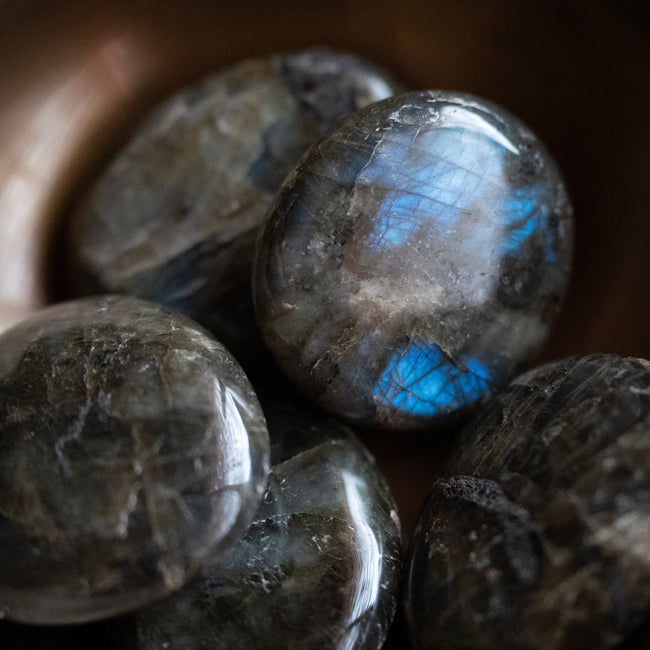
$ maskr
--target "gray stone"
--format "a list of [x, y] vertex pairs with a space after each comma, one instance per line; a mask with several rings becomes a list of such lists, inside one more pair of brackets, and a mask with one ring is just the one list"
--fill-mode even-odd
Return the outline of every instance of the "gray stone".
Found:
[[151, 116], [88, 192], [73, 216], [68, 234], [73, 263], [69, 281], [74, 291], [85, 295], [108, 292], [132, 295], [158, 302], [182, 312], [206, 326], [239, 358], [248, 352], [256, 335], [250, 292], [250, 273], [257, 230], [276, 190], [303, 153], [321, 135], [350, 112], [393, 93], [399, 86], [372, 64], [353, 55], [322, 49], [243, 61], [174, 96]]
[[464, 430], [444, 476], [437, 481], [411, 541], [405, 593], [405, 613], [417, 648], [512, 648], [549, 650], [614, 647], [623, 642], [650, 611], [650, 362], [611, 355], [590, 355], [543, 366], [517, 378]]
[[254, 278], [256, 309], [262, 333], [277, 362], [291, 380], [324, 407], [355, 422], [392, 429], [435, 428], [451, 424], [512, 378], [538, 349], [559, 309], [567, 282], [571, 250], [571, 210], [559, 172], [543, 145], [517, 120], [502, 109], [470, 96], [434, 91], [411, 93], [385, 100], [355, 113], [313, 147], [286, 181], [270, 211], [261, 236]]
[[275, 403], [266, 408], [272, 444], [272, 468], [264, 499], [245, 538], [223, 563], [210, 568], [205, 575], [172, 597], [146, 608], [120, 624], [122, 647], [139, 650], [215, 648], [292, 648], [303, 650], [329, 648], [378, 649], [383, 643], [395, 613], [401, 569], [399, 525], [392, 497], [371, 456], [347, 428], [322, 416]]
[[61, 623], [82, 622], [133, 609], [178, 588], [207, 563], [216, 559], [242, 538], [261, 498], [269, 466], [269, 441], [263, 413], [250, 384], [232, 356], [204, 330], [192, 322], [157, 305], [131, 298], [106, 297], [62, 303], [45, 310], [0, 335], [0, 610], [2, 616], [29, 623]]

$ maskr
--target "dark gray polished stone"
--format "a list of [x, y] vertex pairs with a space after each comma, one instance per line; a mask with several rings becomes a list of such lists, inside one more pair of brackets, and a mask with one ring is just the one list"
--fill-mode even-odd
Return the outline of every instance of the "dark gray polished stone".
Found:
[[593, 355], [542, 366], [514, 380], [464, 431], [444, 477], [437, 481], [414, 534], [410, 548], [405, 595], [405, 609], [417, 648], [512, 648], [549, 650], [610, 648], [619, 645], [650, 612], [650, 362], [610, 355]]
[[278, 363], [293, 382], [327, 408], [357, 422], [394, 429], [444, 426], [471, 408], [517, 373], [539, 346], [558, 311], [569, 273], [571, 244], [571, 210], [559, 172], [543, 146], [518, 120], [491, 104], [469, 96], [440, 92], [418, 92], [384, 100], [354, 114], [313, 147], [286, 181], [272, 208], [261, 235], [254, 279], [257, 316], [266, 341]]
[[82, 622], [133, 609], [182, 586], [202, 566], [220, 556], [245, 533], [261, 497], [269, 466], [269, 441], [264, 416], [248, 380], [230, 354], [206, 332], [192, 322], [157, 305], [132, 298], [106, 297], [69, 302], [51, 307], [0, 335], [0, 608], [1, 616], [32, 623]]
[[399, 526], [394, 503], [384, 481], [368, 452], [345, 427], [322, 416], [275, 404], [266, 409], [272, 443], [272, 468], [264, 499], [244, 540], [221, 565], [210, 568], [207, 573], [174, 596], [142, 610], [120, 625], [123, 647], [138, 650], [217, 648], [293, 648], [303, 650], [329, 648], [377, 649], [383, 644], [396, 609], [398, 585], [401, 571]]
[[275, 192], [304, 151], [329, 128], [356, 109], [392, 94], [397, 85], [384, 73], [358, 57], [324, 49], [244, 61], [176, 95], [156, 111], [118, 155], [87, 194], [73, 217], [68, 237], [73, 255], [72, 286], [81, 294], [124, 293], [159, 302], [188, 315], [210, 329], [238, 357], [248, 349], [255, 333], [250, 291], [250, 272], [257, 229]]

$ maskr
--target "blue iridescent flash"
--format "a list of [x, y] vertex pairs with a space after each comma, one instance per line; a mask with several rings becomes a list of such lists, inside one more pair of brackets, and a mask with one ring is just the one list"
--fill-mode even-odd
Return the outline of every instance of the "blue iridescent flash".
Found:
[[417, 339], [412, 341], [402, 350], [393, 354], [379, 380], [374, 392], [375, 399], [381, 403], [413, 416], [429, 417], [456, 410], [473, 403], [480, 399], [490, 387], [490, 379], [487, 367], [477, 359], [469, 357], [456, 362], [435, 343], [428, 343]]

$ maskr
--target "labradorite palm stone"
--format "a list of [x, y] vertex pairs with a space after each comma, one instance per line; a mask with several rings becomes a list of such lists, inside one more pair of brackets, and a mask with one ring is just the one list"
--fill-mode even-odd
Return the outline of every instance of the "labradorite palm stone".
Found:
[[510, 648], [554, 650], [573, 648], [597, 649], [618, 646], [650, 612], [650, 362], [611, 355], [593, 355], [542, 366], [516, 379], [464, 430], [445, 476], [437, 481], [414, 534], [410, 548], [405, 595], [406, 612], [416, 648]]
[[265, 407], [272, 444], [272, 468], [263, 501], [245, 538], [223, 563], [209, 568], [205, 575], [171, 597], [144, 609], [120, 625], [123, 647], [133, 650], [217, 648], [285, 648], [304, 650], [328, 648], [374, 650], [382, 646], [395, 612], [401, 571], [399, 525], [391, 495], [371, 456], [357, 439], [342, 425], [314, 414], [276, 403]]
[[157, 305], [131, 298], [106, 297], [68, 302], [44, 310], [0, 336], [0, 610], [2, 616], [29, 623], [69, 623], [90, 620], [133, 609], [180, 587], [203, 565], [224, 554], [246, 531], [261, 497], [269, 465], [268, 435], [262, 411], [250, 384], [230, 354], [206, 332], [192, 322]]
[[414, 92], [379, 102], [354, 114], [313, 147], [288, 178], [273, 205], [261, 235], [254, 279], [257, 316], [265, 339], [278, 364], [297, 385], [329, 409], [353, 421], [393, 429], [444, 426], [512, 378], [543, 341], [564, 294], [570, 262], [571, 210], [558, 169], [540, 142], [520, 122], [500, 108], [470, 96], [439, 92]]
[[327, 130], [356, 109], [393, 94], [396, 83], [369, 62], [349, 54], [323, 49], [243, 61], [172, 97], [151, 116], [96, 181], [75, 212], [68, 232], [72, 256], [71, 286], [82, 295], [111, 292], [132, 295], [159, 302], [188, 315], [208, 328], [234, 353], [246, 353], [255, 330], [250, 292], [250, 276], [255, 241], [259, 226], [276, 190], [306, 149]]

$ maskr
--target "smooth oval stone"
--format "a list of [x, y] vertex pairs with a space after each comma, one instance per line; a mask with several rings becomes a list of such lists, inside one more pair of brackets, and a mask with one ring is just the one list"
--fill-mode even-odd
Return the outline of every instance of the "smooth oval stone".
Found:
[[329, 648], [377, 649], [382, 646], [395, 613], [401, 572], [399, 524], [393, 499], [371, 456], [347, 428], [320, 415], [275, 403], [266, 409], [272, 443], [272, 467], [266, 492], [248, 533], [223, 564], [211, 567], [204, 575], [170, 598], [145, 608], [120, 625], [122, 647], [131, 650], [218, 648], [293, 648], [303, 650]]
[[354, 114], [313, 147], [287, 179], [272, 208], [261, 235], [254, 277], [256, 309], [261, 331], [278, 364], [294, 383], [323, 406], [355, 422], [392, 429], [444, 427], [476, 405], [515, 374], [540, 345], [560, 306], [570, 265], [571, 210], [558, 170], [541, 143], [517, 120], [498, 107], [471, 96], [429, 91], [406, 94], [379, 102]]
[[209, 328], [238, 358], [250, 348], [250, 340], [256, 335], [250, 291], [250, 276], [255, 242], [259, 226], [275, 192], [304, 151], [326, 131], [355, 109], [391, 95], [398, 86], [389, 76], [358, 56], [317, 48], [298, 53], [244, 61], [174, 96], [153, 114], [95, 183], [74, 214], [68, 235], [72, 256], [71, 286], [78, 294], [122, 293], [160, 302], [189, 316]]
[[180, 587], [203, 565], [215, 559], [240, 540], [250, 523], [262, 495], [269, 464], [269, 445], [265, 419], [251, 385], [231, 355], [213, 338], [189, 320], [162, 307], [133, 298], [106, 297], [68, 302], [47, 309], [0, 335], [0, 616], [30, 623], [69, 623], [86, 621], [133, 609]]
[[550, 650], [572, 648], [596, 649], [617, 646], [650, 612], [650, 362], [603, 354], [544, 365], [514, 380], [465, 430], [445, 476], [437, 481], [410, 544], [404, 604], [414, 642], [418, 648], [518, 648]]

